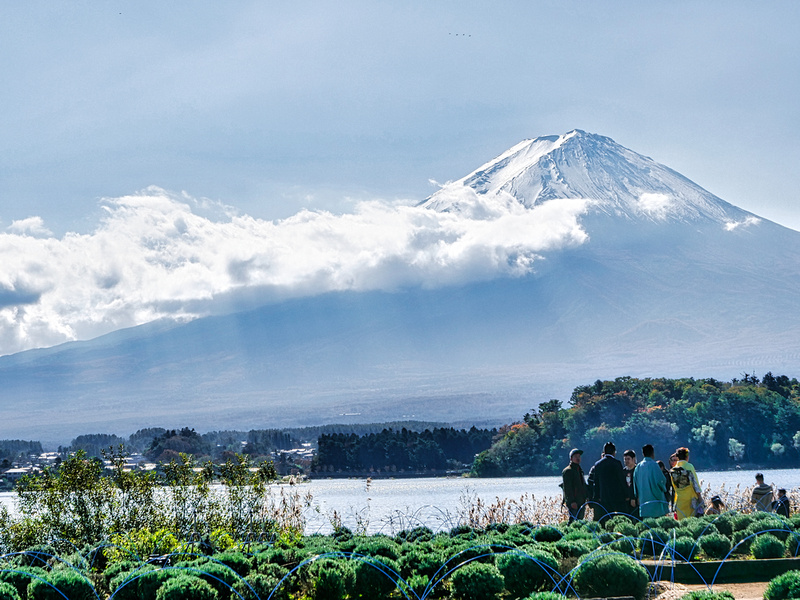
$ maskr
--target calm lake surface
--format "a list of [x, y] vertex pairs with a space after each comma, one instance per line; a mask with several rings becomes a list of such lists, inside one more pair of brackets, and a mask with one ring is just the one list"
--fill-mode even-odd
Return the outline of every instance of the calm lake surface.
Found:
[[[376, 479], [318, 479], [293, 486], [274, 486], [287, 492], [297, 491], [303, 494], [310, 492], [313, 498], [312, 506], [306, 513], [308, 533], [330, 531], [334, 510], [343, 524], [354, 530], [362, 528], [371, 533], [383, 532], [390, 533], [423, 524], [434, 530], [448, 529], [454, 526], [467, 505], [474, 505], [476, 498], [490, 504], [500, 499], [520, 500], [526, 494], [530, 503], [531, 495], [537, 503], [560, 498], [560, 476], [543, 477], [483, 479], [454, 478]], [[754, 484], [755, 471], [699, 472], [702, 488], [716, 492], [723, 488], [730, 494], [739, 486], [741, 491]], [[780, 487], [800, 492], [800, 469], [763, 470], [766, 483], [772, 483], [776, 489]], [[0, 503], [14, 511], [14, 493], [0, 493]], [[796, 494], [792, 494], [793, 510], [797, 510]]]

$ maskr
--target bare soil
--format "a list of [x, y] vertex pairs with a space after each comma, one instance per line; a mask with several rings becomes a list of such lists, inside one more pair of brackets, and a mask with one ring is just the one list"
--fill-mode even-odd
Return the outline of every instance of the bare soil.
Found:
[[[769, 582], [749, 582], [747, 583], [719, 583], [714, 585], [713, 591], [730, 591], [736, 600], [762, 600], [764, 592]], [[706, 585], [689, 585], [667, 582], [657, 582], [655, 591], [657, 595], [654, 600], [677, 600], [689, 591], [707, 589]]]

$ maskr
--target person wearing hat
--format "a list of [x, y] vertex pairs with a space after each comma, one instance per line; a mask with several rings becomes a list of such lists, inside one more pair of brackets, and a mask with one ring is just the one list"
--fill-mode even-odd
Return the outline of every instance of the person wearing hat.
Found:
[[570, 451], [569, 457], [570, 463], [562, 472], [562, 482], [561, 486], [563, 490], [564, 502], [569, 512], [569, 522], [576, 520], [581, 520], [584, 518], [585, 506], [587, 499], [587, 489], [581, 465], [583, 450], [575, 448]]
[[705, 511], [705, 515], [718, 515], [726, 510], [725, 504], [719, 495], [714, 495], [710, 500], [711, 504], [707, 507]]

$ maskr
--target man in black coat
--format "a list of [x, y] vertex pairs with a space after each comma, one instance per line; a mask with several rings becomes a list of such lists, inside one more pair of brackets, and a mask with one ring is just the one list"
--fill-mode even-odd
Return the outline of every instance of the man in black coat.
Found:
[[588, 477], [588, 485], [591, 504], [595, 515], [594, 519], [602, 524], [609, 518], [609, 514], [624, 511], [627, 486], [622, 463], [615, 458], [616, 450], [615, 446], [612, 442], [608, 442], [604, 445], [602, 458], [591, 467]]
[[576, 448], [571, 450], [569, 455], [570, 461], [569, 465], [562, 471], [562, 482], [561, 486], [563, 490], [564, 503], [567, 507], [569, 512], [569, 522], [576, 520], [583, 520], [585, 511], [585, 504], [587, 500], [587, 488], [582, 469], [580, 465], [583, 452], [584, 451]]

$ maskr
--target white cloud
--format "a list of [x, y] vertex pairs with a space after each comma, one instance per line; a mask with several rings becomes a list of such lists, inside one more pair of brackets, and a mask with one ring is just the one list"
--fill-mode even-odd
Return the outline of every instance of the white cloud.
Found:
[[661, 193], [646, 192], [641, 194], [639, 198], [638, 205], [639, 210], [656, 218], [662, 219], [666, 217], [670, 210], [673, 204], [673, 200], [669, 195]]
[[740, 227], [745, 228], [757, 224], [762, 220], [754, 215], [750, 215], [740, 221], [728, 221], [725, 225], [725, 231], [732, 231]]
[[25, 219], [13, 221], [11, 225], [7, 228], [10, 232], [22, 235], [29, 235], [37, 237], [48, 237], [52, 235], [52, 232], [44, 226], [44, 223], [42, 218], [38, 216], [33, 216]]
[[186, 319], [223, 310], [216, 304], [239, 299], [263, 302], [340, 290], [390, 290], [410, 286], [432, 287], [530, 273], [543, 252], [583, 242], [588, 238], [577, 220], [588, 204], [582, 200], [554, 200], [528, 210], [515, 203], [488, 204], [465, 188], [462, 193], [471, 211], [448, 213], [375, 201], [358, 203], [352, 213], [338, 215], [304, 210], [282, 221], [266, 221], [234, 213], [228, 206], [217, 209], [184, 196], [178, 197], [152, 187], [141, 194], [104, 201], [105, 217], [92, 234], [39, 238], [28, 235], [31, 230], [43, 231], [43, 226], [35, 221], [0, 235], [0, 300], [0, 354], [76, 339], [82, 339], [160, 318]]

